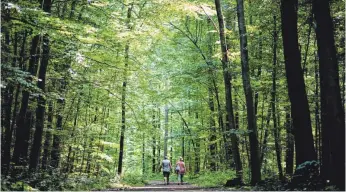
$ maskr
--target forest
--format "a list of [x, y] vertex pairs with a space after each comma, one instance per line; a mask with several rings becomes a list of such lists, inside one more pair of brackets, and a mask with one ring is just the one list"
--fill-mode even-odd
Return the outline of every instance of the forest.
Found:
[[[1, 5], [1, 191], [22, 191], [41, 190], [45, 191], [84, 190], [125, 190], [135, 186], [146, 186], [153, 181], [163, 182], [161, 163], [166, 155], [173, 166], [181, 156], [184, 160], [186, 171], [184, 178], [189, 185], [218, 190], [273, 190], [345, 190], [345, 0], [2, 0]], [[171, 172], [171, 179], [176, 181], [176, 176]]]

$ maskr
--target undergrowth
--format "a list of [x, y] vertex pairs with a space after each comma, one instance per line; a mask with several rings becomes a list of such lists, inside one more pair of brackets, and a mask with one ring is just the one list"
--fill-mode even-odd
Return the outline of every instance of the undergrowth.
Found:
[[226, 170], [226, 171], [205, 172], [201, 172], [197, 174], [192, 177], [191, 178], [189, 182], [193, 184], [195, 184], [202, 187], [223, 187], [227, 181], [227, 180], [231, 179], [235, 177], [235, 171], [230, 170]]
[[58, 170], [53, 170], [41, 172], [21, 172], [16, 175], [6, 176], [1, 175], [1, 191], [63, 191], [67, 190], [70, 191], [74, 191], [97, 190], [101, 190], [109, 187], [111, 179], [109, 175], [104, 175], [96, 177], [95, 175], [80, 173], [69, 174], [69, 175], [62, 173]]

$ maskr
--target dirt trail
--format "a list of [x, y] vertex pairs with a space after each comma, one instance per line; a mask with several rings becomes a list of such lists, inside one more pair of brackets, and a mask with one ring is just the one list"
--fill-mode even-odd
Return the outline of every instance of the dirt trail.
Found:
[[208, 188], [200, 187], [187, 183], [183, 183], [183, 185], [178, 185], [178, 183], [176, 182], [170, 182], [169, 185], [165, 185], [163, 181], [150, 181], [146, 186], [136, 187], [132, 187], [121, 189], [109, 189], [109, 191], [227, 191], [227, 189], [213, 188]]

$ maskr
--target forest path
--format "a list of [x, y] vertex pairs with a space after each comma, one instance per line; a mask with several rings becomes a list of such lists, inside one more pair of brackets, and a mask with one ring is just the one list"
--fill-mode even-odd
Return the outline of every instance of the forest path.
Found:
[[[131, 187], [123, 189], [114, 189], [114, 190], [119, 191], [230, 191], [233, 189], [217, 188], [212, 188], [198, 187], [198, 186], [187, 183], [183, 183], [183, 185], [178, 185], [178, 182], [170, 182], [169, 185], [165, 185], [163, 181], [155, 180], [153, 181], [149, 181], [147, 185], [146, 186], [136, 187]], [[112, 191], [114, 191], [113, 190], [109, 190]]]

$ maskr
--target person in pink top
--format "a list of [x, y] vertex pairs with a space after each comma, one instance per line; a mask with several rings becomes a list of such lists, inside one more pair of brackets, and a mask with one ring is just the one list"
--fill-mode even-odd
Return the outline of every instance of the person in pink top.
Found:
[[178, 185], [181, 184], [182, 186], [183, 182], [183, 177], [185, 173], [186, 169], [185, 171], [185, 165], [182, 157], [181, 156], [179, 160], [176, 164], [176, 170], [178, 173]]

